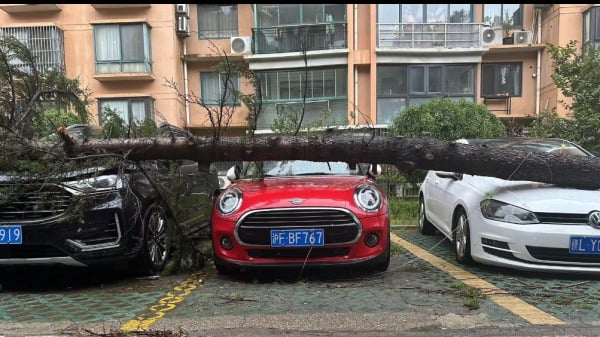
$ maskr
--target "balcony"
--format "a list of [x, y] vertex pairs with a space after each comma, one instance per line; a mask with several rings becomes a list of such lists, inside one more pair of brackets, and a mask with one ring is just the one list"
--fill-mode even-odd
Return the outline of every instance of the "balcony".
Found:
[[481, 24], [475, 23], [401, 23], [387, 24], [379, 23], [377, 26], [378, 37], [377, 42], [378, 48], [385, 49], [435, 48], [479, 48], [481, 45], [480, 36]]
[[[64, 58], [64, 32], [55, 26], [33, 26], [31, 27], [10, 27], [0, 28], [0, 35], [5, 36], [12, 36], [16, 38], [27, 47], [35, 58], [36, 65], [39, 72], [43, 73], [52, 70], [64, 71], [65, 67]], [[23, 70], [28, 71], [29, 65], [13, 59], [12, 63]]]
[[91, 6], [98, 10], [107, 9], [116, 9], [139, 8], [147, 8], [151, 7], [151, 4], [145, 4], [141, 3], [139, 4], [91, 4]]
[[259, 54], [282, 53], [295, 52], [340, 49], [347, 49], [347, 44], [346, 23], [341, 23], [324, 23], [290, 26], [278, 26], [252, 29], [253, 39], [253, 54]]

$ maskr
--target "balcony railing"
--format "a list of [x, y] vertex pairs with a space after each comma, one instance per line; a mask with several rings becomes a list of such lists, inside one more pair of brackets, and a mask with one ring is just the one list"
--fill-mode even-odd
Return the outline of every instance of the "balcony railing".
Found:
[[[23, 43], [29, 49], [33, 55], [39, 72], [43, 73], [52, 70], [65, 71], [64, 58], [64, 34], [62, 30], [55, 26], [32, 26], [30, 27], [12, 27], [0, 28], [0, 36], [13, 36]], [[18, 60], [14, 60], [10, 62], [26, 71], [29, 66]]]
[[341, 49], [347, 48], [346, 27], [346, 23], [333, 23], [325, 23], [291, 26], [283, 26], [259, 28], [253, 28], [253, 54], [281, 53], [322, 50]]
[[378, 48], [386, 49], [407, 48], [472, 48], [481, 46], [480, 37], [481, 24], [475, 23], [404, 23], [388, 24], [378, 23]]

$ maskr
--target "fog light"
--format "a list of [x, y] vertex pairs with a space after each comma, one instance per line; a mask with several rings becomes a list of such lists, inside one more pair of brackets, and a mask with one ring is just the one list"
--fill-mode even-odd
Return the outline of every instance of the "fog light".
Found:
[[228, 237], [226, 236], [221, 238], [220, 243], [223, 248], [227, 250], [229, 250], [233, 248], [233, 245], [232, 240]]
[[379, 241], [379, 238], [377, 234], [373, 233], [368, 233], [365, 237], [364, 241], [367, 246], [371, 248], [377, 245]]

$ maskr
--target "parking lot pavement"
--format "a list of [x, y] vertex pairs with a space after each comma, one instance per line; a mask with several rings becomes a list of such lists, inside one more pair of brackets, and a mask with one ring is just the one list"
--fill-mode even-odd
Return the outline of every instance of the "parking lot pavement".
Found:
[[[370, 334], [376, 331], [401, 331], [426, 329], [449, 330], [497, 328], [525, 328], [533, 326], [529, 319], [495, 302], [493, 296], [465, 293], [464, 282], [446, 268], [460, 268], [469, 277], [468, 282], [479, 280], [496, 288], [498, 293], [512, 297], [568, 326], [599, 326], [600, 286], [593, 277], [549, 274], [541, 275], [481, 266], [463, 267], [454, 262], [451, 246], [441, 235], [422, 236], [414, 229], [394, 230], [394, 235], [406, 246], [395, 246], [389, 270], [379, 274], [370, 274], [324, 270], [301, 273], [297, 271], [280, 271], [272, 273], [245, 273], [228, 276], [219, 275], [210, 263], [197, 274], [182, 274], [154, 279], [121, 278], [105, 280], [95, 275], [81, 285], [68, 283], [51, 286], [53, 274], [40, 279], [39, 273], [29, 276], [43, 282], [36, 287], [19, 287], [21, 275], [2, 275], [0, 281], [11, 279], [0, 292], [0, 331], [8, 335], [26, 326], [29, 335], [56, 333], [68, 327], [83, 326], [98, 332], [113, 328], [142, 326], [146, 329], [171, 329], [180, 327], [190, 331], [211, 332], [213, 337], [236, 328], [240, 333], [247, 329], [258, 331], [340, 331]], [[433, 258], [424, 259], [423, 252], [442, 261], [446, 269], [432, 264]], [[56, 280], [80, 275], [56, 273]]]

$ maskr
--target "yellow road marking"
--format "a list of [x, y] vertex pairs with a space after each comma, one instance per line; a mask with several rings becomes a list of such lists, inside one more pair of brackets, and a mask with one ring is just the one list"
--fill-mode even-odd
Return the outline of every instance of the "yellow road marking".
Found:
[[157, 301], [154, 305], [150, 306], [149, 311], [125, 323], [121, 328], [122, 332], [142, 331], [146, 330], [159, 319], [164, 316], [165, 313], [175, 308], [177, 303], [179, 303], [197, 287], [196, 282], [198, 275], [194, 275], [191, 277], [184, 280], [171, 291], [166, 294], [166, 296]]
[[402, 246], [421, 259], [426, 261], [435, 267], [449, 274], [467, 285], [480, 290], [491, 300], [532, 324], [541, 324], [556, 325], [565, 324], [563, 321], [516, 297], [511, 295], [503, 294], [504, 291], [471, 273], [429, 253], [425, 250], [403, 239], [392, 233], [391, 238], [393, 242]]

